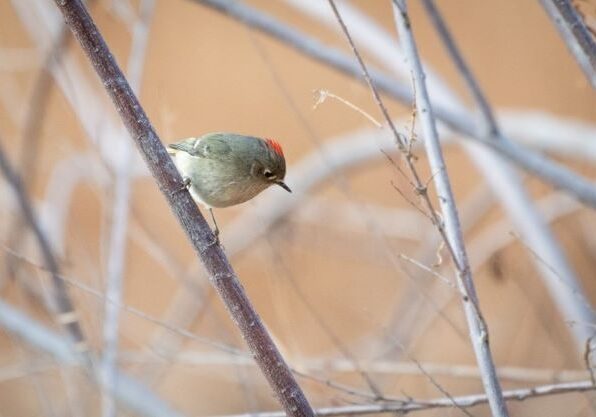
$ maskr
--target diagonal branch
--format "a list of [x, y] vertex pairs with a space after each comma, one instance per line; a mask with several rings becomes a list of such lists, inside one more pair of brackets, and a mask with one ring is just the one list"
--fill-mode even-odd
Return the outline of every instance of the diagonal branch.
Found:
[[596, 43], [593, 37], [576, 10], [571, 1], [567, 0], [540, 0], [543, 7], [557, 28], [561, 35], [569, 50], [574, 56], [593, 88], [596, 88]]
[[294, 417], [313, 416], [312, 409], [250, 302], [231, 265], [190, 195], [187, 191], [183, 190], [183, 181], [123, 74], [116, 63], [96, 25], [80, 0], [56, 0], [56, 4], [62, 13], [68, 25], [93, 65], [131, 136], [137, 145], [159, 187], [199, 256], [212, 282], [225, 304], [229, 312], [242, 334], [260, 368], [287, 414]]
[[[485, 176], [487, 180], [498, 193], [504, 197], [501, 201], [502, 206], [508, 210], [516, 227], [533, 248], [551, 263], [555, 270], [560, 271], [560, 276], [539, 262], [535, 262], [537, 268], [541, 273], [543, 282], [564, 319], [576, 317], [583, 322], [592, 322], [595, 318], [593, 311], [585, 305], [577, 302], [573, 293], [583, 293], [580, 282], [552, 233], [543, 218], [536, 209], [518, 174], [499, 156], [483, 148], [473, 146], [468, 150], [486, 167], [492, 160], [492, 167], [498, 171]], [[501, 130], [497, 122], [492, 109], [482, 90], [465, 61], [433, 0], [423, 0], [423, 4], [448, 53], [464, 80], [481, 114], [482, 128], [492, 140], [498, 140]], [[571, 329], [577, 346], [580, 350], [584, 347], [586, 339], [591, 336], [592, 330], [584, 326], [580, 326]], [[510, 180], [504, 181], [504, 176]]]

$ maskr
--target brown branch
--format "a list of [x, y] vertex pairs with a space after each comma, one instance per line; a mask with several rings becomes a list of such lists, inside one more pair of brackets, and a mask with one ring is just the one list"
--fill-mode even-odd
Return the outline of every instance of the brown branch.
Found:
[[80, 0], [55, 0], [67, 23], [93, 65], [131, 136], [142, 154], [149, 169], [200, 258], [212, 282], [249, 347], [255, 359], [286, 412], [290, 416], [313, 416], [312, 409], [250, 302], [231, 265], [190, 195], [187, 191], [177, 192], [184, 188], [182, 179], [119, 67], [116, 63], [96, 25]]

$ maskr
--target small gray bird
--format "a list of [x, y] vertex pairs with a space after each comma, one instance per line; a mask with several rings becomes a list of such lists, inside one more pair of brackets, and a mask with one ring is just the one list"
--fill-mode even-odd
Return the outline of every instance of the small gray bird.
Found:
[[172, 157], [194, 200], [209, 209], [214, 223], [216, 237], [219, 232], [212, 209], [226, 207], [242, 203], [251, 199], [271, 185], [276, 184], [291, 193], [291, 189], [284, 183], [286, 168], [284, 155], [280, 144], [272, 139], [266, 139], [238, 134], [217, 132], [190, 138], [169, 145], [168, 152]]

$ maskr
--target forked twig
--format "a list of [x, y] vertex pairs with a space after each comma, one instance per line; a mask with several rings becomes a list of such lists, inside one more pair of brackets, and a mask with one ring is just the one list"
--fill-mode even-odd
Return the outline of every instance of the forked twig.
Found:
[[435, 172], [434, 181], [444, 221], [437, 215], [427, 191], [418, 174], [411, 156], [408, 156], [405, 142], [395, 128], [360, 55], [337, 9], [333, 0], [328, 1], [357, 59], [375, 100], [380, 107], [392, 132], [400, 150], [404, 153], [404, 158], [410, 171], [417, 190], [431, 215], [435, 226], [441, 235], [450, 254], [456, 270], [457, 282], [460, 290], [464, 295], [462, 299], [470, 332], [470, 336], [483, 376], [483, 380], [493, 414], [497, 416], [504, 416], [508, 415], [488, 343], [488, 330], [480, 311], [462, 236], [458, 215], [439, 143], [433, 112], [426, 89], [423, 72], [413, 38], [405, 1], [394, 3], [394, 13], [405, 53], [407, 54], [415, 86], [416, 104], [425, 136], [424, 142], [432, 171]]

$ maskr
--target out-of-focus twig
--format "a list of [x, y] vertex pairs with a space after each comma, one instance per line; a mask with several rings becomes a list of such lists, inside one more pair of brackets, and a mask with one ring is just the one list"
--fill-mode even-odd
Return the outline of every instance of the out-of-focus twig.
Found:
[[[62, 365], [81, 365], [80, 358], [67, 340], [47, 328], [0, 299], [0, 327], [16, 335], [33, 347], [51, 355]], [[181, 413], [174, 410], [142, 385], [125, 374], [118, 373], [118, 383], [113, 387], [116, 397], [131, 410], [142, 415], [150, 417], [183, 417]]]
[[[539, 262], [535, 262], [544, 283], [562, 316], [566, 319], [582, 321], [593, 321], [595, 317], [591, 309], [575, 302], [574, 293], [583, 293], [580, 283], [557, 241], [533, 203], [528, 192], [523, 185], [520, 176], [501, 158], [478, 147], [471, 147], [471, 154], [486, 163], [491, 162], [498, 172], [486, 176], [487, 180], [502, 197], [501, 204], [508, 210], [515, 225], [533, 249], [549, 261], [550, 265], [558, 272], [559, 276]], [[423, 0], [423, 4], [448, 53], [462, 77], [481, 114], [482, 129], [491, 140], [501, 140], [501, 130], [497, 122], [492, 109], [479, 84], [468, 67], [433, 0]], [[586, 339], [592, 334], [587, 327], [571, 328], [578, 351], [582, 350]]]
[[[67, 46], [68, 41], [72, 38], [67, 28], [63, 27], [45, 58], [40, 71], [34, 82], [31, 96], [25, 117], [20, 148], [20, 159], [18, 167], [22, 180], [22, 186], [26, 192], [34, 183], [38, 169], [37, 158], [39, 154], [39, 145], [52, 85], [52, 66], [57, 65], [64, 50]], [[7, 238], [8, 246], [18, 251], [23, 238], [22, 230], [24, 225], [22, 217], [17, 214], [9, 229]], [[8, 258], [5, 263], [9, 276], [14, 276], [18, 267], [14, 258]]]
[[[105, 295], [100, 291], [91, 287], [80, 280], [60, 275], [58, 277], [67, 284], [73, 287], [97, 298], [103, 302], [112, 304], [117, 308], [155, 325], [171, 333], [173, 333], [192, 341], [208, 346], [226, 353], [228, 355], [232, 355], [247, 358], [251, 357], [248, 353], [232, 346], [209, 339], [198, 335], [192, 332], [173, 326], [158, 318], [146, 313], [139, 309], [125, 304], [120, 301], [112, 299]], [[42, 266], [22, 255], [15, 252], [8, 248], [4, 247], [3, 249], [7, 254], [20, 260], [35, 268], [48, 270]]]
[[21, 184], [21, 180], [10, 164], [4, 150], [0, 144], [0, 169], [16, 195], [23, 217], [33, 232], [41, 251], [44, 261], [52, 279], [51, 296], [49, 297], [50, 307], [55, 314], [54, 319], [64, 328], [69, 339], [75, 349], [85, 360], [87, 366], [93, 366], [82, 328], [65, 284], [59, 277], [59, 265], [54, 255], [51, 247], [35, 216], [32, 205]]
[[[123, 147], [122, 164], [115, 166], [115, 188], [111, 219], [112, 223], [109, 236], [109, 242], [106, 285], [106, 298], [120, 303], [122, 299], [122, 285], [124, 266], [126, 257], [130, 195], [132, 177], [130, 168], [134, 155], [131, 142], [126, 141]], [[101, 365], [102, 385], [102, 417], [115, 417], [116, 413], [115, 402], [110, 388], [115, 384], [117, 360], [120, 309], [114, 304], [106, 302], [104, 306], [105, 311], [103, 328], [104, 346]], [[140, 2], [138, 18], [133, 22], [132, 33], [131, 51], [128, 62], [128, 75], [133, 90], [138, 94], [140, 89], [143, 66], [145, 59], [149, 35], [149, 28], [153, 14], [155, 4], [155, 0], [144, 0]], [[121, 141], [125, 141], [124, 134]]]
[[274, 392], [288, 416], [301, 417], [313, 416], [313, 412], [305, 396], [254, 309], [221, 247], [185, 187], [183, 181], [123, 74], [113, 58], [101, 34], [81, 1], [77, 0], [64, 1], [56, 0], [55, 2], [95, 69], [112, 100], [131, 136], [137, 145], [157, 183], [200, 258], [212, 283], [218, 292]]
[[484, 125], [483, 127], [487, 137], [497, 137], [500, 133], [496, 120], [491, 107], [482, 91], [480, 86], [476, 80], [456, 45], [454, 40], [433, 0], [423, 0], [422, 3], [431, 19], [434, 27], [438, 33], [450, 57], [463, 79], [481, 114]]
[[596, 43], [593, 36], [584, 23], [571, 1], [567, 0], [540, 0], [545, 10], [557, 28], [569, 50], [574, 56], [593, 88], [596, 88]]

